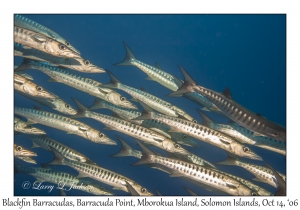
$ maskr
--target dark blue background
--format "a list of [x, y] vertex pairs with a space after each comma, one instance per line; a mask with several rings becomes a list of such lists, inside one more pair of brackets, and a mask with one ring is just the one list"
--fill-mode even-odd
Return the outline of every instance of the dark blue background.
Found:
[[[233, 97], [237, 102], [251, 110], [258, 113], [279, 124], [286, 126], [286, 15], [281, 15], [23, 15], [53, 30], [69, 41], [80, 51], [82, 56], [97, 65], [110, 70], [125, 84], [136, 88], [143, 87], [153, 94], [182, 108], [201, 122], [201, 118], [196, 111], [198, 105], [184, 98], [169, 98], [165, 96], [171, 91], [156, 82], [145, 80], [146, 76], [141, 70], [132, 66], [113, 66], [125, 58], [125, 50], [121, 41], [126, 42], [139, 60], [152, 66], [157, 61], [165, 71], [182, 78], [178, 65], [183, 66], [199, 84], [210, 89], [221, 92], [227, 85], [230, 89]], [[189, 195], [182, 186], [187, 186], [200, 195], [216, 195], [216, 193], [208, 191], [178, 178], [173, 178], [163, 172], [143, 166], [129, 166], [138, 160], [132, 157], [118, 158], [109, 158], [108, 156], [117, 153], [120, 148], [119, 141], [117, 146], [112, 146], [96, 144], [75, 135], [69, 135], [62, 131], [40, 125], [35, 125], [47, 132], [48, 136], [84, 154], [101, 166], [131, 178], [154, 193], [156, 189], [164, 195]], [[63, 84], [46, 82], [50, 78], [37, 70], [28, 71], [34, 78], [35, 82], [56, 94], [76, 108], [70, 97], [74, 97], [89, 106], [93, 103], [94, 97]], [[213, 163], [224, 160], [227, 156], [226, 152], [220, 149], [199, 141], [200, 148], [185, 147], [190, 151]], [[286, 160], [284, 156], [256, 147], [250, 147], [263, 157], [264, 161], [282, 173], [286, 174]], [[24, 190], [21, 185], [25, 181], [34, 182], [34, 178], [27, 175], [15, 174], [14, 195], [58, 195], [58, 189], [49, 193], [45, 190]], [[218, 168], [244, 178], [251, 180], [254, 176], [245, 170], [235, 166], [219, 166]], [[15, 93], [14, 100], [14, 106], [32, 108], [35, 103]], [[52, 160], [53, 156], [51, 153], [39, 148], [33, 150], [38, 153], [37, 162], [41, 164]], [[104, 130], [107, 135], [118, 142], [115, 134], [121, 135], [133, 148], [139, 149], [133, 138], [117, 132]], [[84, 74], [73, 71], [77, 73], [104, 83], [110, 82], [107, 74]], [[15, 137], [15, 142], [29, 148], [33, 145], [25, 136], [19, 135]], [[79, 119], [95, 128], [103, 131], [104, 124], [90, 119]], [[219, 123], [226, 123], [228, 119], [209, 112], [209, 116]], [[66, 166], [54, 166], [53, 168], [76, 174], [76, 171]], [[252, 181], [274, 193], [276, 189], [269, 185]], [[72, 190], [66, 195], [90, 195], [80, 191]], [[19, 65], [22, 59], [15, 56], [15, 64]], [[129, 195], [122, 191], [113, 191], [118, 195]], [[263, 162], [246, 160], [263, 166]], [[110, 114], [108, 110], [98, 110], [98, 112]], [[54, 112], [54, 110], [43, 107], [47, 111]], [[130, 100], [130, 96], [120, 92]], [[32, 165], [21, 162], [26, 166]]]

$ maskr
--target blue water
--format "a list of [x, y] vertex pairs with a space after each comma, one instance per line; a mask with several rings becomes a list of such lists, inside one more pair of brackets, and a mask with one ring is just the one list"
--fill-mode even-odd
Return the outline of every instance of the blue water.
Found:
[[[228, 86], [234, 99], [243, 106], [279, 124], [286, 126], [286, 15], [280, 15], [27, 15], [23, 15], [53, 30], [69, 41], [76, 48], [80, 51], [82, 56], [97, 65], [113, 72], [122, 83], [137, 88], [143, 87], [151, 93], [185, 110], [201, 123], [201, 119], [196, 110], [199, 106], [185, 98], [170, 98], [165, 96], [171, 91], [153, 81], [145, 80], [146, 76], [141, 70], [132, 66], [113, 66], [125, 58], [125, 51], [122, 41], [127, 43], [138, 60], [153, 66], [157, 62], [168, 72], [182, 78], [178, 65], [186, 69], [198, 84], [216, 91], [221, 92]], [[135, 139], [119, 132], [108, 130], [103, 130], [104, 125], [91, 119], [79, 119], [91, 126], [104, 132], [111, 138], [118, 142], [117, 146], [102, 145], [93, 143], [79, 136], [67, 134], [65, 132], [41, 125], [35, 126], [46, 131], [49, 137], [62, 143], [84, 154], [99, 165], [128, 177], [134, 180], [155, 194], [155, 188], [163, 195], [189, 195], [182, 186], [187, 186], [199, 195], [217, 195], [217, 193], [211, 192], [178, 178], [173, 178], [161, 171], [143, 166], [129, 166], [138, 160], [132, 157], [116, 158], [107, 157], [118, 152], [121, 146], [115, 135], [119, 135], [136, 149], [141, 149], [135, 144]], [[63, 84], [47, 82], [48, 76], [36, 70], [28, 70], [28, 73], [34, 77], [34, 81], [50, 91], [58, 95], [74, 107], [77, 107], [70, 97], [74, 97], [87, 106], [93, 105], [94, 97]], [[190, 151], [213, 163], [223, 161], [227, 156], [226, 152], [218, 148], [199, 141], [200, 148], [184, 147]], [[256, 147], [249, 147], [262, 157], [264, 161], [280, 172], [286, 174], [286, 158], [279, 154]], [[27, 181], [34, 182], [34, 178], [28, 175], [15, 174], [14, 195], [58, 195], [58, 189], [51, 192], [44, 190], [26, 190], [22, 188], [22, 182]], [[219, 169], [250, 180], [255, 177], [245, 170], [235, 166], [218, 166]], [[51, 161], [53, 157], [52, 153], [42, 149], [33, 149], [38, 155], [35, 159], [39, 165]], [[33, 108], [34, 102], [15, 93], [14, 98], [14, 105], [20, 107]], [[105, 74], [83, 74], [74, 70], [77, 75], [82, 75], [104, 83], [109, 83], [109, 76]], [[15, 135], [15, 142], [29, 149], [32, 145], [31, 141], [23, 135]], [[227, 119], [213, 113], [207, 113], [211, 118], [220, 123], [227, 123]], [[53, 166], [51, 168], [71, 173], [77, 175], [76, 171], [66, 166]], [[264, 183], [252, 181], [275, 194], [276, 189]], [[66, 195], [90, 195], [81, 191], [71, 190]], [[15, 56], [15, 64], [19, 65], [22, 59]], [[110, 114], [111, 112], [105, 109], [96, 111], [101, 113]], [[113, 191], [118, 195], [129, 195], [122, 191]], [[244, 159], [250, 162], [263, 165], [263, 162]], [[130, 98], [126, 93], [118, 91], [129, 100]], [[41, 107], [45, 110], [55, 112], [47, 107]], [[34, 166], [23, 162], [19, 163], [28, 166]]]

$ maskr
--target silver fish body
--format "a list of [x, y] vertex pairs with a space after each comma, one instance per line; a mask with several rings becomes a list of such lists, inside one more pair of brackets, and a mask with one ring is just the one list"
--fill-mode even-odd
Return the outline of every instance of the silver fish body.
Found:
[[231, 195], [247, 196], [254, 195], [258, 195], [246, 186], [234, 179], [230, 177], [220, 173], [216, 170], [208, 168], [191, 163], [176, 159], [172, 158], [168, 158], [156, 155], [148, 149], [145, 146], [138, 142], [140, 146], [141, 146], [143, 150], [142, 155], [143, 153], [142, 159], [134, 165], [147, 164], [151, 163], [160, 165], [169, 169], [167, 170], [171, 172], [171, 176], [185, 178], [192, 180], [224, 192]]
[[49, 169], [33, 167], [26, 167], [19, 165], [18, 165], [14, 168], [20, 173], [24, 173], [32, 176], [36, 178], [38, 183], [46, 182], [50, 182], [51, 183], [56, 184], [58, 189], [63, 189], [67, 191], [71, 190], [76, 189], [93, 194], [94, 195], [115, 195], [107, 189], [106, 190], [104, 186], [100, 186], [98, 183], [94, 183], [90, 181], [85, 180], [76, 178], [76, 177], [68, 173], [63, 172]]
[[45, 135], [26, 135], [33, 143], [33, 148], [40, 147], [48, 151], [52, 152], [51, 147], [52, 147], [62, 154], [65, 157], [71, 160], [77, 161], [80, 162], [84, 162], [92, 164], [94, 164], [94, 162], [89, 159], [89, 158], [73, 149], [48, 137]]
[[102, 83], [96, 81], [88, 78], [76, 75], [69, 71], [65, 69], [60, 68], [56, 66], [53, 66], [48, 63], [37, 61], [30, 60], [26, 63], [29, 67], [40, 71], [46, 74], [51, 77], [50, 81], [62, 83], [79, 90], [87, 93], [93, 96], [98, 97], [111, 103], [124, 107], [136, 109], [138, 108], [130, 102], [123, 96], [111, 89], [102, 87]]
[[[123, 43], [126, 50], [126, 55], [125, 59], [121, 62], [114, 65], [130, 65], [135, 66], [141, 70], [148, 75], [147, 79], [155, 81], [167, 88], [173, 91], [176, 91], [182, 86], [183, 82], [179, 79], [173, 75], [168, 73], [161, 68], [157, 63], [155, 67], [144, 63], [136, 59], [136, 58], [128, 46], [124, 41]], [[198, 93], [192, 92], [194, 93], [189, 93], [183, 94], [183, 97], [187, 98], [200, 105], [205, 107], [206, 109], [207, 110], [216, 112], [220, 114], [222, 114], [222, 112], [210, 101], [200, 94]]]
[[19, 56], [30, 59], [41, 61], [49, 62], [55, 65], [63, 67], [82, 72], [87, 73], [104, 73], [105, 71], [104, 69], [97, 66], [91, 63], [90, 61], [83, 58], [67, 58], [54, 56], [43, 51], [32, 48], [29, 49], [25, 47], [21, 44], [15, 42], [14, 45], [14, 54], [15, 56]]
[[161, 113], [163, 113], [169, 116], [180, 117], [187, 119], [187, 120], [194, 121], [194, 119], [187, 113], [183, 110], [178, 107], [171, 104], [147, 92], [128, 86], [121, 83], [111, 72], [107, 70], [106, 72], [107, 72], [111, 79], [110, 83], [104, 85], [105, 87], [116, 88], [120, 90], [122, 90], [132, 96], [135, 100], [140, 101], [141, 101], [149, 106], [154, 109]]
[[[277, 188], [277, 184], [276, 179], [274, 175], [272, 170], [266, 167], [248, 163], [237, 159], [237, 158], [228, 157], [225, 161], [220, 162], [217, 164], [228, 165], [233, 165], [241, 167], [245, 169], [257, 177], [253, 179], [257, 181], [266, 183], [272, 186]], [[282, 178], [285, 182], [286, 180], [286, 179], [285, 175], [282, 174], [278, 172], [278, 173]]]
[[77, 135], [96, 143], [105, 144], [115, 145], [117, 143], [116, 142], [112, 140], [103, 133], [96, 130], [88, 125], [76, 120], [56, 114], [44, 111], [39, 110], [16, 107], [15, 106], [14, 112], [18, 115], [22, 116], [34, 122], [42, 124], [51, 127], [68, 132], [68, 133]]
[[[256, 154], [247, 147], [243, 145], [231, 137], [227, 135], [212, 129], [205, 126], [182, 119], [168, 116], [153, 112], [149, 112], [136, 119], [138, 120], [141, 119], [155, 119], [170, 126], [173, 132], [181, 132], [185, 134], [218, 147], [238, 156], [258, 160], [262, 160], [262, 158]], [[145, 109], [148, 109], [144, 104], [142, 104]]]
[[45, 90], [44, 89], [43, 87], [38, 85], [30, 80], [18, 74], [14, 74], [14, 89], [22, 92], [36, 97], [45, 98], [55, 98], [55, 96], [51, 93]]
[[24, 121], [16, 117], [14, 117], [14, 131], [17, 132], [28, 134], [37, 134], [35, 135], [42, 134], [46, 134], [46, 132], [42, 130], [31, 126], [31, 125]]
[[37, 162], [33, 159], [30, 157], [20, 156], [16, 156], [16, 158], [28, 163], [35, 164], [37, 164]]
[[167, 133], [170, 129], [170, 127], [156, 120], [142, 120], [138, 121], [134, 120], [132, 121], [132, 119], [139, 117], [142, 113], [136, 110], [125, 108], [118, 106], [115, 105], [101, 99], [95, 98], [94, 104], [88, 109], [92, 110], [104, 108], [105, 108], [109, 109], [124, 119], [132, 122], [153, 130], [159, 132], [164, 135], [170, 138], [178, 143], [183, 144], [189, 146], [198, 146], [197, 142], [196, 142], [190, 137], [185, 134], [179, 133]]
[[227, 124], [220, 124], [216, 123], [205, 114], [202, 112], [198, 110], [199, 114], [201, 115], [203, 119], [203, 123], [202, 124], [212, 129], [219, 131], [228, 135], [234, 138], [240, 142], [252, 145], [266, 149], [284, 155], [286, 155], [286, 142], [280, 141], [264, 136], [258, 136], [254, 134], [254, 132], [243, 127], [236, 123], [232, 122], [231, 122]]
[[[56, 98], [47, 99], [45, 98], [40, 98], [34, 97], [28, 94], [26, 94], [20, 91], [15, 91], [19, 94], [23, 96], [40, 104], [41, 105], [46, 106], [67, 115], [73, 115], [77, 113], [77, 112], [71, 105], [67, 103], [62, 99], [60, 97], [56, 96]], [[50, 92], [50, 93], [54, 95], [54, 94]]]
[[80, 52], [71, 45], [71, 44], [58, 34], [50, 29], [40, 24], [25, 17], [21, 15], [16, 15], [18, 14], [14, 15], [14, 25], [16, 25], [23, 28], [39, 33], [45, 35], [45, 36], [55, 40], [62, 44], [67, 46], [69, 48], [76, 53], [80, 55]]
[[197, 92], [201, 94], [211, 101], [214, 104], [232, 120], [237, 123], [246, 128], [252, 131], [257, 135], [265, 136], [281, 141], [286, 141], [286, 128], [271, 121], [259, 115], [252, 112], [236, 102], [236, 101], [232, 100], [232, 97], [228, 88], [225, 89], [224, 94], [222, 94], [196, 84], [196, 83], [184, 69], [181, 66], [180, 69], [183, 74], [185, 78], [184, 85], [177, 91], [170, 95], [175, 95], [184, 93], [189, 92]]
[[63, 156], [57, 151], [55, 149], [51, 148], [54, 153], [55, 157], [54, 161], [51, 162], [50, 165], [54, 164], [55, 165], [67, 165], [73, 168], [79, 172], [79, 176], [82, 177], [89, 177], [111, 186], [114, 188], [112, 189], [121, 190], [126, 192], [130, 192], [129, 191], [126, 185], [126, 182], [130, 183], [131, 185], [140, 195], [147, 196], [153, 195], [153, 194], [143, 187], [134, 181], [122, 175], [99, 166], [81, 162], [74, 161], [67, 159]]

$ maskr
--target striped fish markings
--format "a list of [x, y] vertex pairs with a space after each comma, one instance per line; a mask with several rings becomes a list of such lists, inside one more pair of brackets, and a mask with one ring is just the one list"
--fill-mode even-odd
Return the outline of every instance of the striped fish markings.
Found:
[[30, 123], [24, 121], [16, 117], [14, 117], [14, 131], [18, 133], [18, 132], [28, 134], [46, 134], [45, 131], [42, 130], [31, 126]]
[[[126, 50], [126, 55], [125, 59], [121, 62], [114, 65], [126, 65], [124, 66], [130, 65], [135, 66], [141, 70], [149, 76], [146, 79], [150, 80], [155, 81], [167, 88], [173, 91], [176, 91], [182, 86], [183, 82], [175, 76], [171, 74], [168, 73], [161, 68], [159, 64], [156, 63], [155, 67], [144, 63], [136, 59], [136, 58], [128, 46], [124, 41], [123, 43]], [[204, 107], [203, 109], [207, 111], [213, 111], [222, 114], [222, 112], [210, 101], [200, 94], [198, 93], [193, 92], [191, 93], [187, 93], [183, 94], [183, 97], [187, 98], [200, 105]]]
[[30, 59], [41, 61], [49, 62], [55, 65], [63, 67], [82, 72], [87, 73], [104, 73], [105, 71], [104, 69], [97, 66], [93, 64], [88, 60], [81, 57], [82, 58], [67, 58], [54, 56], [43, 51], [38, 50], [33, 48], [28, 48], [25, 46], [21, 44], [14, 42], [14, 55]]
[[71, 44], [58, 34], [50, 29], [40, 24], [25, 17], [21, 15], [15, 14], [14, 17], [14, 25], [16, 25], [22, 28], [24, 28], [33, 31], [37, 33], [42, 34], [45, 36], [55, 40], [71, 49], [71, 50], [80, 55], [80, 52], [71, 45]]
[[19, 94], [27, 98], [36, 102], [41, 105], [46, 106], [64, 114], [71, 115], [73, 115], [77, 113], [77, 112], [71, 105], [67, 103], [62, 99], [58, 96], [49, 91], [48, 92], [57, 97], [49, 99], [47, 98], [40, 98], [34, 97], [28, 94], [26, 94], [20, 91], [15, 91]]
[[172, 133], [174, 132], [168, 133], [170, 127], [158, 121], [150, 119], [151, 120], [141, 120], [139, 121], [135, 120], [131, 120], [133, 119], [140, 116], [142, 113], [136, 110], [120, 107], [98, 98], [95, 98], [93, 105], [89, 108], [89, 110], [93, 110], [105, 108], [109, 109], [125, 120], [132, 122], [150, 129], [160, 133], [173, 140], [180, 144], [186, 145], [189, 146], [198, 147], [198, 144], [190, 137], [185, 134], [179, 133]]
[[269, 150], [284, 155], [286, 155], [286, 142], [280, 141], [264, 136], [260, 136], [254, 135], [253, 131], [251, 131], [237, 124], [238, 123], [231, 122], [227, 124], [220, 124], [216, 123], [206, 115], [202, 112], [199, 110], [197, 110], [201, 116], [203, 120], [202, 124], [212, 129], [217, 130], [231, 136], [240, 142], [243, 143], [249, 144]]
[[[241, 167], [245, 169], [257, 177], [252, 180], [254, 180], [266, 183], [272, 186], [277, 188], [277, 182], [272, 170], [269, 168], [253, 164], [248, 163], [240, 160], [237, 158], [236, 158], [229, 156], [226, 160], [218, 163], [216, 164], [227, 165], [233, 165]], [[286, 180], [286, 176], [278, 172], [278, 173], [282, 178], [285, 182]]]
[[73, 149], [48, 137], [45, 135], [26, 135], [33, 143], [33, 144], [32, 148], [35, 148], [40, 147], [48, 151], [52, 152], [53, 151], [49, 148], [52, 147], [62, 154], [65, 157], [71, 160], [72, 160], [80, 162], [84, 162], [92, 164], [94, 164], [94, 162], [89, 159], [89, 158]]
[[213, 145], [222, 149], [238, 156], [258, 160], [263, 160], [260, 156], [251, 151], [249, 147], [245, 146], [229, 136], [205, 126], [182, 119], [172, 117], [154, 112], [153, 110], [144, 103], [140, 102], [144, 109], [143, 115], [135, 119], [137, 120], [154, 119], [160, 121], [165, 124], [171, 127], [170, 132], [180, 132], [197, 139]]
[[189, 155], [189, 152], [187, 151], [178, 144], [173, 141], [165, 136], [161, 134], [149, 129], [131, 122], [118, 118], [90, 111], [84, 105], [74, 98], [73, 99], [78, 107], [77, 114], [72, 116], [73, 118], [80, 117], [84, 117], [91, 118], [102, 123], [106, 126], [106, 129], [115, 130], [138, 139], [147, 143], [151, 144], [169, 152], [174, 153], [185, 155]]
[[271, 121], [265, 118], [260, 115], [256, 114], [242, 106], [232, 99], [231, 93], [228, 88], [225, 89], [223, 95], [217, 92], [198, 85], [186, 71], [181, 67], [179, 68], [184, 76], [184, 84], [179, 90], [172, 93], [169, 95], [181, 95], [188, 92], [197, 92], [203, 95], [213, 103], [232, 120], [237, 123], [246, 128], [254, 132], [255, 135], [265, 136], [281, 141], [286, 141], [286, 128]]
[[18, 26], [14, 25], [14, 42], [16, 42], [20, 44], [22, 44], [28, 48], [32, 48], [40, 50], [53, 55], [54, 56], [64, 57], [69, 58], [80, 58], [80, 55], [71, 50], [66, 46], [44, 35], [26, 29]]
[[103, 85], [104, 87], [115, 88], [122, 90], [130, 95], [136, 100], [141, 101], [145, 103], [149, 106], [158, 111], [167, 115], [177, 117], [181, 117], [191, 121], [195, 120], [188, 114], [183, 110], [147, 92], [122, 84], [111, 72], [107, 70], [108, 75], [109, 75], [111, 80], [110, 83]]
[[38, 70], [46, 74], [51, 77], [50, 82], [59, 82], [84, 92], [88, 93], [88, 94], [102, 99], [119, 106], [135, 109], [137, 109], [137, 107], [129, 101], [123, 96], [113, 90], [108, 88], [102, 87], [102, 83], [96, 81], [91, 79], [73, 74], [72, 72], [65, 69], [54, 66], [46, 62], [43, 62], [31, 60], [25, 60], [21, 66], [25, 64], [27, 69], [30, 68]]
[[43, 87], [38, 85], [30, 80], [20, 75], [15, 73], [14, 76], [14, 89], [19, 91], [36, 97], [45, 98], [55, 98], [55, 95], [54, 95], [48, 91], [44, 90], [44, 88]]
[[68, 132], [70, 134], [74, 134], [82, 137], [96, 143], [103, 144], [116, 145], [116, 142], [112, 140], [103, 133], [93, 128], [88, 125], [76, 120], [60, 115], [49, 112], [33, 109], [15, 107], [14, 109], [14, 113], [18, 115], [22, 116], [34, 123], [38, 123], [54, 128]]
[[202, 166], [201, 166], [180, 160], [171, 158], [163, 157], [155, 154], [142, 144], [143, 143], [138, 142], [142, 149], [142, 158], [136, 163], [132, 165], [148, 164], [152, 163], [160, 165], [167, 168], [172, 172], [170, 176], [175, 177], [180, 177], [187, 178], [200, 183], [224, 192], [231, 195], [247, 196], [254, 195], [258, 195], [257, 193], [241, 183], [234, 179], [230, 177], [220, 173], [216, 170]]
[[122, 175], [99, 166], [81, 162], [74, 161], [67, 159], [56, 150], [55, 149], [51, 147], [51, 149], [55, 156], [54, 160], [47, 165], [67, 165], [73, 168], [79, 172], [79, 176], [77, 177], [89, 177], [111, 186], [116, 190], [121, 190], [127, 192], [129, 192], [126, 182], [130, 183], [131, 185], [139, 195], [148, 196], [154, 195], [152, 193], [145, 188], [134, 181]]
[[27, 167], [17, 164], [15, 164], [15, 171], [18, 173], [22, 173], [30, 175], [36, 178], [38, 183], [47, 182], [55, 184], [57, 184], [57, 189], [62, 189], [66, 191], [70, 191], [71, 190], [76, 189], [95, 195], [114, 195], [113, 193], [108, 190], [103, 186], [102, 186], [97, 183], [92, 182], [88, 180], [79, 179], [71, 174], [59, 171], [49, 169], [34, 167]]

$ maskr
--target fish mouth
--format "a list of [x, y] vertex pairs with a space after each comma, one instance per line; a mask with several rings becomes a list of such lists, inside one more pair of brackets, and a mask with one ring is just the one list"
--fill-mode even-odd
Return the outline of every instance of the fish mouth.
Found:
[[98, 67], [94, 66], [96, 67], [91, 68], [91, 70], [85, 72], [90, 73], [105, 73], [106, 72], [105, 69]]
[[254, 160], [256, 160], [263, 161], [262, 157], [258, 155], [253, 153], [253, 154], [250, 155], [252, 156], [248, 156], [246, 157]]
[[138, 107], [135, 105], [130, 103], [128, 104], [124, 104], [120, 106], [126, 108], [137, 110], [138, 110]]
[[108, 145], [117, 145], [117, 144], [114, 140], [108, 139], [104, 140], [106, 141], [97, 142], [100, 143]]

